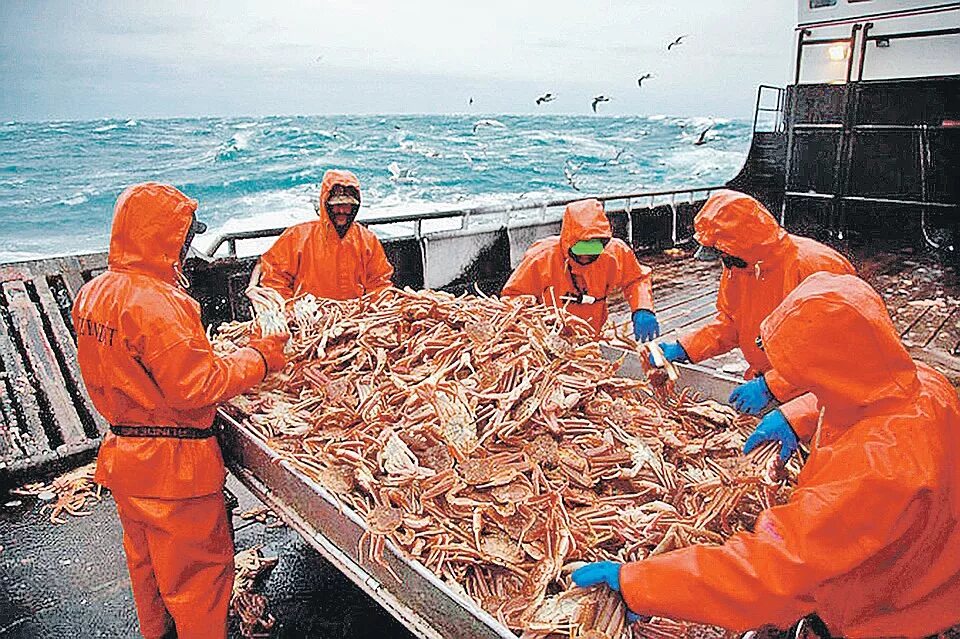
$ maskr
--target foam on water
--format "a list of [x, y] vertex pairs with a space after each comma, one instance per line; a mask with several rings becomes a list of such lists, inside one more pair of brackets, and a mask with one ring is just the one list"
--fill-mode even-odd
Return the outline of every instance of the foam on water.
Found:
[[[648, 117], [464, 115], [444, 116], [380, 116], [217, 118], [138, 120], [130, 119], [39, 123], [7, 122], [0, 130], [0, 261], [101, 250], [107, 246], [114, 202], [125, 186], [145, 180], [169, 181], [200, 202], [200, 215], [211, 227], [207, 240], [220, 232], [282, 226], [314, 218], [314, 202], [324, 170], [336, 167], [352, 169], [361, 178], [363, 197], [362, 217], [404, 214], [575, 195], [565, 172], [576, 166], [575, 183], [581, 195], [723, 184], [739, 170], [749, 145], [749, 122], [708, 117], [688, 118], [658, 115]], [[705, 146], [692, 144], [709, 125]]]

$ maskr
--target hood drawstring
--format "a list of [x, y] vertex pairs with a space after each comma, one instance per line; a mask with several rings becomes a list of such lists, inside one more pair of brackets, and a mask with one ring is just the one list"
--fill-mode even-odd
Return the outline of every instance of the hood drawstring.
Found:
[[759, 261], [755, 263], [755, 277], [757, 280], [761, 279], [761, 267], [762, 261]]
[[189, 280], [188, 280], [183, 272], [179, 263], [175, 263], [173, 267], [176, 277], [177, 282], [181, 287], [185, 289], [189, 289], [191, 285]]

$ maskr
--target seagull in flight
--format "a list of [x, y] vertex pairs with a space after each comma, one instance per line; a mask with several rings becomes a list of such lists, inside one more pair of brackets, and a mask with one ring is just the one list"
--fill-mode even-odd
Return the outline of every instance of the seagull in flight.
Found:
[[694, 145], [699, 146], [704, 144], [708, 141], [705, 138], [706, 133], [713, 127], [710, 125], [700, 133], [699, 137], [694, 143]]
[[567, 159], [564, 164], [563, 172], [568, 184], [569, 184], [574, 191], [581, 191], [575, 180], [577, 175], [583, 166], [574, 163], [569, 159]]
[[638, 87], [642, 87], [642, 83], [644, 80], [652, 78], [652, 74], [648, 73], [646, 73], [638, 78]]
[[597, 111], [597, 107], [598, 103], [603, 102], [608, 102], [611, 98], [607, 97], [603, 95], [600, 95], [593, 98], [592, 105], [592, 109], [595, 114]]
[[470, 97], [469, 99], [468, 106], [472, 106], [472, 105], [474, 101], [473, 97]]
[[483, 126], [488, 126], [500, 128], [506, 128], [506, 125], [499, 121], [494, 119], [482, 119], [475, 122], [473, 126], [472, 132], [476, 135], [478, 129]]
[[682, 35], [677, 37], [674, 41], [669, 44], [668, 44], [667, 48], [668, 52], [672, 47], [681, 45], [683, 40], [683, 39], [687, 37], [687, 35]]
[[542, 103], [548, 103], [555, 100], [557, 98], [551, 93], [549, 92], [541, 96], [536, 99], [536, 103], [538, 106]]

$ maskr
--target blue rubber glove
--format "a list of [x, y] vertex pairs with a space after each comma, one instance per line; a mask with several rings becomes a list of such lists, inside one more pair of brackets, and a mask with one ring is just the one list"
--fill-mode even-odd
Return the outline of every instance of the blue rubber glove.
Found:
[[[574, 583], [579, 587], [587, 587], [603, 583], [616, 592], [620, 592], [620, 571], [622, 564], [611, 561], [601, 561], [587, 564], [574, 571], [571, 576]], [[627, 623], [631, 624], [639, 620], [641, 616], [627, 609], [626, 615]]]
[[646, 309], [637, 309], [632, 315], [635, 339], [642, 342], [646, 342], [651, 340], [660, 335], [660, 328], [654, 312]]
[[[659, 345], [664, 356], [669, 362], [688, 362], [689, 358], [686, 352], [680, 343], [675, 341], [675, 342], [662, 343]], [[651, 366], [656, 366], [656, 364], [651, 353], [648, 360]]]
[[763, 376], [759, 376], [754, 379], [737, 387], [730, 395], [729, 401], [738, 411], [750, 414], [759, 414], [770, 402], [774, 400], [774, 396], [769, 389]]
[[792, 428], [779, 409], [772, 411], [763, 417], [754, 431], [749, 437], [744, 446], [743, 451], [746, 455], [762, 443], [770, 441], [777, 441], [781, 444], [780, 460], [785, 463], [798, 447], [798, 439]]

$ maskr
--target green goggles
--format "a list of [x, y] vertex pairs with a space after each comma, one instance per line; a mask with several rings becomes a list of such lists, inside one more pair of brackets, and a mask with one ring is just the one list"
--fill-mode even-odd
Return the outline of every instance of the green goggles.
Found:
[[570, 253], [577, 256], [585, 256], [600, 255], [603, 251], [608, 239], [604, 238], [605, 239], [596, 239], [582, 240], [575, 243], [570, 249]]

